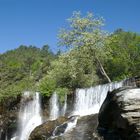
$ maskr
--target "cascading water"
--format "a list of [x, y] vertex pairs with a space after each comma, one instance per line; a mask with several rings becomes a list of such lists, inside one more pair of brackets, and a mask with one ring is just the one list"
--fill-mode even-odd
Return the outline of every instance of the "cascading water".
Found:
[[36, 127], [41, 124], [42, 124], [41, 113], [40, 97], [38, 92], [37, 92], [34, 94], [30, 92], [26, 92], [23, 94], [22, 103], [20, 108], [19, 117], [19, 140], [28, 140], [30, 134], [33, 130]]
[[13, 138], [10, 139], [12, 140], [17, 140], [17, 137], [13, 137]]
[[7, 131], [6, 132], [5, 140], [8, 140]]
[[60, 111], [59, 110], [59, 105], [58, 96], [55, 92], [50, 99], [50, 106], [49, 104], [50, 108], [50, 115], [49, 119], [52, 120], [54, 120], [58, 118], [59, 116]]
[[51, 137], [46, 140], [51, 140], [59, 136], [61, 136], [65, 133], [72, 129], [76, 126], [78, 118], [78, 116], [73, 116], [69, 118], [68, 121], [67, 121], [60, 125], [55, 128]]
[[61, 115], [64, 116], [66, 112], [67, 108], [67, 95], [65, 94], [64, 104], [62, 108]]
[[106, 97], [108, 91], [111, 91], [118, 88], [123, 86], [123, 81], [121, 82], [110, 83], [108, 84], [100, 85], [93, 87], [85, 89], [77, 89], [76, 92], [75, 97], [76, 95], [75, 99], [74, 110], [72, 114], [73, 115], [78, 115], [82, 116], [98, 113], [101, 106], [103, 102]]
[[78, 117], [79, 116], [73, 116], [69, 119], [71, 120], [69, 121], [64, 133], [65, 133], [72, 129], [77, 125]]
[[[49, 138], [52, 139], [58, 136], [60, 136], [72, 129], [77, 125], [78, 118], [79, 116], [83, 116], [93, 114], [98, 113], [101, 106], [103, 102], [107, 95], [108, 91], [111, 91], [118, 88], [123, 86], [123, 81], [121, 82], [117, 82], [101, 85], [100, 85], [93, 87], [85, 89], [77, 89], [75, 95], [75, 100], [74, 109], [71, 115], [72, 115], [69, 121], [68, 121], [64, 123], [59, 126], [56, 127], [53, 133], [52, 137]], [[51, 102], [54, 107], [51, 108], [57, 109], [58, 113], [59, 111], [58, 101], [58, 97], [55, 92], [50, 100], [55, 102]], [[54, 111], [53, 109], [52, 111]]]
[[55, 120], [56, 119], [60, 116], [64, 116], [67, 108], [67, 97], [65, 94], [65, 98], [64, 103], [62, 106], [60, 102], [59, 103], [59, 98], [57, 93], [55, 91], [50, 99], [50, 105], [49, 103], [50, 109], [50, 115], [49, 119], [51, 120]]

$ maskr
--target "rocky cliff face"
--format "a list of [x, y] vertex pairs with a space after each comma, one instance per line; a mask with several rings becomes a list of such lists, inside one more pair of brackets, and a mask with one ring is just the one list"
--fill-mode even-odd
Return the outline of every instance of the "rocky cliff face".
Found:
[[108, 94], [100, 110], [99, 115], [99, 120], [98, 131], [101, 136], [104, 137], [104, 140], [140, 140], [140, 88], [133, 88], [129, 87], [127, 88], [121, 88], [112, 92], [108, 93]]

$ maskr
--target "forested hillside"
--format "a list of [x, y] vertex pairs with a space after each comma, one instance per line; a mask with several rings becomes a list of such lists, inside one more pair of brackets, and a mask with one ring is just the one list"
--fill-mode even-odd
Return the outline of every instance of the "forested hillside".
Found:
[[1, 84], [0, 93], [0, 98], [1, 100], [6, 98], [7, 97], [15, 97], [20, 94], [23, 92], [21, 91], [30, 90], [33, 88], [37, 88], [37, 84], [41, 78], [45, 76], [50, 68], [50, 65], [51, 61], [55, 59], [55, 55], [49, 50], [49, 46], [47, 44], [40, 49], [36, 47], [32, 46], [21, 46], [18, 48], [14, 50], [12, 50], [0, 55], [0, 86]]
[[21, 46], [14, 50], [8, 51], [5, 53], [0, 55], [0, 102], [10, 97], [14, 98], [21, 94], [24, 90], [32, 90], [33, 88], [41, 92], [45, 96], [50, 96], [55, 90], [61, 95], [66, 92], [74, 90], [75, 88], [88, 87], [99, 84], [119, 80], [133, 76], [140, 75], [140, 35], [136, 33], [123, 31], [122, 29], [118, 29], [113, 33], [108, 33], [103, 30], [102, 27], [104, 23], [103, 19], [95, 17], [89, 12], [86, 16], [82, 16], [78, 11], [68, 20], [68, 28], [63, 29], [59, 32], [58, 37], [59, 38], [58, 43], [60, 47], [61, 51], [55, 54], [50, 50], [48, 45], [43, 46], [42, 48], [38, 48], [33, 46]]

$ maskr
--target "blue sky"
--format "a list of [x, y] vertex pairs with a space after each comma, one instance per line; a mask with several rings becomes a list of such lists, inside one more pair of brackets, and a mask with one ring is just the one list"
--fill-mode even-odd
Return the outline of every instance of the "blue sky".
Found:
[[41, 47], [46, 44], [49, 44], [52, 50], [55, 51], [57, 50], [57, 35], [60, 28], [66, 24], [66, 19], [70, 17], [74, 11], [81, 11], [84, 15], [88, 11], [93, 12], [95, 15], [104, 17], [105, 21], [105, 30], [112, 32], [118, 28], [123, 28], [123, 29], [140, 33], [140, 0], [0, 0], [0, 54], [8, 50], [16, 48], [21, 45], [34, 45], [38, 47]]

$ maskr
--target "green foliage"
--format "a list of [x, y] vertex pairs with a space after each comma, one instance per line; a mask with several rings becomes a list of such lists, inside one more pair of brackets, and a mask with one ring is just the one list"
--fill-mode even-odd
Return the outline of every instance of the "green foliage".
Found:
[[110, 41], [109, 45], [111, 49], [111, 55], [109, 56], [106, 64], [106, 68], [110, 77], [114, 80], [122, 79], [138, 75], [140, 75], [139, 68], [140, 70], [140, 37], [138, 34], [131, 32], [126, 32], [122, 30], [117, 30], [109, 37]]
[[[37, 48], [33, 46], [28, 46], [30, 47], [24, 46], [20, 46], [20, 47], [14, 50], [6, 52], [6, 53], [0, 55], [0, 86], [1, 84], [0, 93], [0, 100], [4, 100], [9, 97], [9, 98], [12, 97], [13, 98], [17, 96], [26, 90], [30, 90], [34, 89], [35, 90], [36, 85], [39, 80], [46, 75], [47, 71], [48, 71], [50, 66], [50, 62], [54, 59], [55, 59], [55, 55], [49, 50], [48, 45], [46, 50], [45, 48], [47, 47], [43, 47], [42, 49]], [[45, 62], [47, 61], [48, 63]], [[45, 66], [45, 70], [44, 68]]]
[[65, 97], [68, 93], [69, 95], [69, 90], [66, 88], [58, 88], [54, 91], [58, 94], [60, 102], [63, 103], [64, 103], [65, 99]]
[[[87, 87], [91, 86], [92, 82], [92, 78], [91, 77], [93, 73], [94, 72], [94, 82], [98, 80], [98, 78], [95, 73], [97, 73], [94, 71], [91, 72], [91, 66], [89, 61], [85, 59], [77, 59], [78, 52], [74, 50], [70, 52], [59, 56], [58, 59], [52, 62], [50, 71], [48, 71], [48, 76], [46, 77], [50, 77], [55, 81], [56, 87], [67, 88], [75, 90], [73, 89], [77, 88]], [[40, 87], [41, 86], [44, 85], [41, 81]]]
[[56, 81], [51, 77], [47, 75], [44, 79], [43, 78], [39, 86], [39, 90], [43, 96], [47, 96], [48, 97], [52, 95], [56, 88]]
[[[87, 15], [83, 17], [84, 16], [81, 16], [80, 12], [74, 12], [72, 17], [68, 20], [69, 24], [69, 28], [67, 29], [62, 29], [58, 35], [59, 39], [59, 45], [67, 47], [70, 52], [70, 59], [73, 59], [73, 66], [76, 70], [77, 74], [77, 78], [79, 77], [80, 79], [81, 75], [81, 70], [84, 71], [88, 71], [88, 76], [91, 76], [90, 80], [88, 79], [89, 84], [90, 82], [90, 86], [93, 86], [96, 82], [97, 84], [97, 78], [94, 78], [99, 76], [102, 74], [108, 78], [106, 73], [105, 72], [104, 67], [104, 63], [106, 60], [110, 52], [109, 52], [107, 47], [105, 46], [106, 42], [107, 34], [105, 31], [101, 30], [101, 28], [104, 24], [103, 22], [103, 18], [98, 17], [100, 18], [95, 17], [92, 13], [87, 13]], [[81, 63], [82, 62], [86, 62], [88, 66], [84, 68], [80, 67], [85, 64]], [[83, 81], [85, 77], [83, 75]], [[73, 53], [74, 55], [74, 60], [73, 57]], [[79, 63], [80, 65], [76, 64]], [[100, 70], [100, 75], [99, 73]]]

